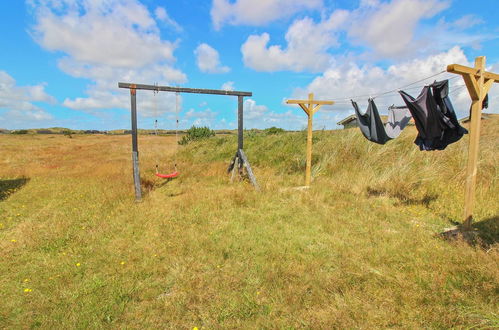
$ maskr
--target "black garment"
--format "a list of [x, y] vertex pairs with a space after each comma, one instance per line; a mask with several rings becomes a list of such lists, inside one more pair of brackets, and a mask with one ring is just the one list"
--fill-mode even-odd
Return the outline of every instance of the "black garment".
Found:
[[482, 103], [482, 110], [484, 109], [488, 109], [489, 102], [489, 98], [487, 93]]
[[373, 100], [369, 99], [369, 104], [366, 113], [362, 115], [359, 110], [358, 105], [355, 101], [351, 100], [353, 106], [355, 111], [359, 126], [364, 136], [369, 140], [376, 143], [380, 144], [384, 144], [391, 139], [386, 133], [384, 125], [380, 117], [379, 113], [375, 104]]
[[419, 96], [415, 99], [407, 93], [400, 91], [402, 97], [413, 117], [418, 131], [418, 135], [414, 143], [420, 147], [420, 150], [444, 150], [448, 145], [457, 141], [468, 131], [459, 125], [455, 112], [448, 96], [448, 80], [439, 82], [436, 82], [430, 86], [425, 86]]
[[434, 98], [436, 102], [439, 107], [442, 114], [441, 118], [448, 128], [445, 129], [444, 137], [448, 142], [450, 144], [455, 142], [462, 138], [463, 135], [468, 133], [468, 131], [460, 125], [453, 107], [449, 97], [448, 98], [449, 89], [449, 85], [448, 80], [444, 80], [439, 82], [435, 81], [431, 86]]

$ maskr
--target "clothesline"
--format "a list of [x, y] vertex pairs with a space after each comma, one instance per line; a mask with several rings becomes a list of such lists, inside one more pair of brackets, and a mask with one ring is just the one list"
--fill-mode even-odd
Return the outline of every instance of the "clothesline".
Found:
[[[374, 97], [371, 95], [363, 95], [339, 101], [335, 101], [335, 105], [347, 105], [351, 104], [351, 99], [354, 99], [364, 97], [369, 97], [374, 99], [378, 98], [382, 98], [394, 96], [394, 95], [398, 94], [398, 89], [397, 91], [389, 94], [387, 93], [382, 94], [378, 94], [378, 96]], [[453, 90], [448, 94], [454, 94], [458, 91], [459, 91], [467, 85], [464, 84], [460, 84], [462, 85], [457, 85], [453, 87]], [[420, 86], [416, 86], [408, 88], [404, 88], [405, 91], [408, 91], [420, 89], [424, 87], [426, 85], [418, 85]], [[457, 76], [453, 78], [458, 78]], [[450, 80], [452, 79], [447, 79]]]
[[401, 96], [407, 108], [403, 111], [390, 111], [386, 123], [382, 120], [377, 107], [373, 98], [369, 98], [367, 110], [363, 114], [359, 109], [358, 104], [352, 100], [352, 105], [354, 108], [357, 123], [363, 135], [370, 141], [380, 144], [384, 144], [390, 140], [399, 136], [401, 132], [409, 123], [412, 118], [419, 133], [414, 142], [422, 151], [439, 150], [444, 150], [449, 144], [454, 143], [460, 140], [464, 134], [469, 132], [459, 124], [456, 114], [449, 98], [449, 80], [444, 80], [434, 83], [424, 89], [416, 99], [404, 91], [400, 91]]
[[[413, 85], [435, 77], [447, 72], [447, 71], [443, 70], [443, 71], [421, 79], [413, 82], [409, 84], [404, 85], [397, 88], [393, 89], [383, 92], [352, 96], [348, 97], [332, 99], [337, 104], [343, 101], [348, 104], [351, 99], [363, 98], [367, 97], [375, 99], [381, 96], [398, 93], [399, 90], [404, 89], [408, 90], [412, 89], [421, 88], [425, 86], [419, 86], [407, 88]], [[459, 77], [454, 75], [446, 80], [451, 80]]]
[[[455, 95], [462, 91], [467, 86], [464, 84], [461, 84], [454, 86], [452, 91], [449, 92], [449, 96], [451, 95]], [[335, 105], [347, 106], [345, 105], [351, 106], [351, 101], [349, 100], [350, 101], [346, 101], [335, 103]], [[378, 105], [379, 110], [380, 109], [387, 109], [391, 106], [395, 104], [392, 103], [390, 104], [384, 104]], [[411, 90], [424, 87], [425, 86], [416, 86], [418, 87], [414, 87], [406, 89], [404, 90]], [[379, 97], [382, 98], [387, 97], [387, 95], [386, 95]]]

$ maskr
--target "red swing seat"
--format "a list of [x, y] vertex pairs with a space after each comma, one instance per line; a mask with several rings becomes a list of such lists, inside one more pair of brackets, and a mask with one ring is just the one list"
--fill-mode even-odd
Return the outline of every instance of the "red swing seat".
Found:
[[177, 177], [180, 174], [178, 173], [180, 172], [176, 171], [169, 174], [167, 174], [155, 173], [155, 174], [157, 177], [164, 178], [168, 179]]

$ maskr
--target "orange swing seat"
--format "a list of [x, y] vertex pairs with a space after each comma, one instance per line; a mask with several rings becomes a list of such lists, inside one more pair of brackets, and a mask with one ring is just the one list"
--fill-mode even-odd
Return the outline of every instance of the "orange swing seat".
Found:
[[177, 171], [175, 171], [169, 174], [167, 174], [155, 173], [155, 174], [157, 177], [169, 179], [177, 177], [180, 173]]

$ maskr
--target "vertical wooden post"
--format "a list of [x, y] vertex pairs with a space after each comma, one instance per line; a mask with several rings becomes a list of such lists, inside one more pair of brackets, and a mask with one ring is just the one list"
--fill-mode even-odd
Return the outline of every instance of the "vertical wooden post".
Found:
[[479, 143], [480, 137], [481, 117], [482, 103], [485, 96], [483, 93], [483, 88], [484, 80], [483, 73], [485, 70], [485, 57], [477, 57], [475, 60], [475, 68], [481, 71], [480, 77], [477, 80], [478, 89], [477, 92], [478, 99], [473, 99], [471, 109], [470, 135], [469, 140], [468, 161], [466, 178], [465, 199], [463, 230], [472, 230], [472, 218], [475, 199], [477, 169], [477, 165], [479, 153]]
[[305, 181], [305, 185], [308, 187], [311, 183], [311, 171], [312, 155], [313, 133], [313, 115], [319, 110], [322, 105], [331, 105], [335, 103], [332, 101], [318, 101], [313, 99], [314, 95], [312, 92], [308, 96], [308, 100], [289, 100], [285, 103], [290, 104], [298, 104], [306, 114], [308, 119], [307, 132], [306, 162]]
[[243, 141], [244, 126], [243, 115], [243, 96], [238, 96], [238, 150], [243, 149], [244, 142]]
[[135, 191], [135, 198], [137, 202], [140, 202], [142, 198], [140, 177], [139, 164], [138, 139], [137, 117], [136, 96], [136, 90], [133, 85], [130, 90], [131, 98], [131, 116], [132, 146], [132, 150], [133, 172]]
[[[312, 159], [313, 125], [313, 120], [312, 105], [310, 102], [307, 107], [308, 111], [306, 111], [308, 119], [307, 130], [307, 139], [306, 162], [306, 166], [305, 185], [310, 187], [311, 181], [311, 169]], [[313, 99], [313, 93], [309, 93], [309, 101], [311, 102]]]
[[481, 120], [481, 113], [483, 100], [494, 82], [499, 82], [499, 75], [485, 71], [485, 64], [486, 60], [484, 56], [476, 57], [474, 68], [467, 67], [455, 64], [449, 65], [446, 71], [462, 75], [469, 93], [472, 100], [469, 144], [465, 194], [465, 201], [463, 227], [464, 230], [472, 230], [473, 210], [475, 199], [476, 180], [479, 151], [479, 144]]

